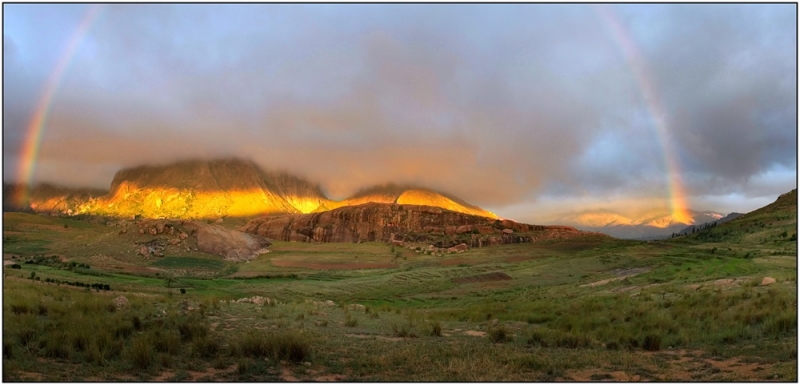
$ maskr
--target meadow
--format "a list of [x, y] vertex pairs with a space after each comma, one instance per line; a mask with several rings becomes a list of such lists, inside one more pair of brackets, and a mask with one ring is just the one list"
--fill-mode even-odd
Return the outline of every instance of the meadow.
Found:
[[[292, 380], [315, 381], [640, 381], [797, 381], [797, 258], [795, 194], [793, 204], [755, 212], [722, 226], [678, 239], [646, 242], [608, 238], [483, 247], [456, 254], [435, 255], [381, 243], [329, 244], [274, 242], [269, 253], [244, 264], [193, 251], [149, 259], [136, 255], [134, 243], [98, 218], [80, 220], [15, 213], [4, 214], [4, 244], [3, 339], [3, 381], [273, 381]], [[762, 286], [763, 277], [773, 277], [777, 282]], [[126, 296], [128, 304], [116, 306], [118, 296]], [[86, 286], [67, 285], [62, 282], [83, 282]], [[244, 300], [259, 296], [270, 300]]]

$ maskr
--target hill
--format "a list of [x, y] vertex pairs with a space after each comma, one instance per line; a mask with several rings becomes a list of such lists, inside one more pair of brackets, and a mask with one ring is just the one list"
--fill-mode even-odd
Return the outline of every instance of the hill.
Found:
[[726, 223], [712, 227], [678, 238], [690, 241], [712, 243], [727, 243], [747, 246], [751, 248], [753, 253], [765, 254], [776, 253], [784, 253], [794, 250], [790, 253], [796, 253], [797, 225], [797, 189], [779, 196], [775, 202], [746, 214], [740, 216]]
[[523, 224], [507, 220], [499, 220], [428, 206], [388, 203], [367, 203], [355, 206], [347, 206], [319, 213], [271, 216], [254, 219], [243, 227], [243, 231], [282, 241], [323, 242], [402, 242], [406, 241], [429, 243], [441, 248], [447, 248], [463, 243], [470, 247], [480, 247], [487, 245], [534, 242], [553, 239], [568, 239], [584, 237], [607, 237], [597, 233], [583, 232], [567, 226], [543, 226]]
[[334, 208], [346, 206], [354, 206], [366, 203], [388, 203], [431, 206], [440, 208], [465, 214], [474, 215], [495, 219], [499, 218], [494, 213], [484, 210], [479, 207], [470, 204], [454, 196], [444, 193], [421, 187], [408, 185], [384, 184], [363, 189], [343, 201], [332, 203], [329, 208]]

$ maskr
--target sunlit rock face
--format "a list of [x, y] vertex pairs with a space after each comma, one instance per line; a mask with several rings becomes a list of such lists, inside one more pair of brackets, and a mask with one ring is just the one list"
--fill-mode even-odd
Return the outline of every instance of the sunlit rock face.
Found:
[[251, 220], [241, 230], [276, 240], [310, 242], [366, 242], [377, 241], [390, 242], [395, 241], [428, 242], [439, 247], [450, 247], [464, 242], [471, 247], [478, 247], [497, 244], [524, 243], [558, 239], [569, 239], [585, 237], [607, 237], [596, 233], [583, 232], [567, 226], [539, 226], [489, 218], [482, 216], [465, 214], [436, 207], [405, 204], [379, 203], [367, 203], [362, 205], [342, 207], [321, 213], [268, 216]]
[[303, 179], [282, 173], [271, 173], [263, 171], [254, 163], [237, 159], [226, 159], [211, 161], [189, 161], [163, 166], [143, 166], [119, 171], [115, 176], [108, 195], [84, 205], [81, 212], [114, 216], [125, 216], [140, 215], [144, 217], [191, 218], [209, 218], [231, 216], [251, 216], [272, 213], [300, 213], [311, 212], [328, 201], [318, 187]]
[[484, 210], [479, 207], [471, 205], [455, 197], [427, 189], [417, 187], [388, 184], [387, 185], [375, 186], [365, 189], [342, 201], [329, 204], [329, 209], [339, 207], [360, 205], [366, 203], [389, 203], [419, 205], [437, 207], [460, 213], [480, 216], [494, 219], [498, 218], [494, 213]]
[[[27, 209], [65, 214], [84, 214], [126, 217], [192, 219], [230, 217], [245, 217], [281, 213], [312, 213], [369, 203], [407, 204], [437, 207], [460, 213], [496, 219], [496, 215], [453, 196], [423, 188], [389, 184], [365, 189], [342, 201], [333, 201], [326, 198], [318, 185], [286, 173], [265, 171], [252, 162], [233, 158], [209, 161], [193, 160], [158, 166], [142, 166], [120, 170], [114, 177], [109, 191], [72, 193], [65, 192], [33, 194], [31, 202]], [[17, 196], [14, 191], [5, 196]]]
[[32, 210], [37, 212], [58, 214], [65, 213], [69, 214], [77, 212], [82, 205], [97, 197], [107, 194], [106, 190], [86, 188], [73, 188], [53, 185], [45, 183], [36, 186], [25, 194], [25, 202], [15, 202], [16, 198], [19, 197], [22, 189], [28, 189], [24, 186], [18, 185], [4, 184], [3, 193], [3, 207], [5, 211], [24, 210]]

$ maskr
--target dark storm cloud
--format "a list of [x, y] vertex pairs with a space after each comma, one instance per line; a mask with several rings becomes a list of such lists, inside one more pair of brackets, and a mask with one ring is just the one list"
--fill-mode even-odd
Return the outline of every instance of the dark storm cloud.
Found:
[[[636, 80], [606, 21], [591, 6], [573, 5], [108, 5], [83, 41], [57, 93], [42, 146], [38, 179], [107, 187], [116, 168], [144, 163], [163, 163], [187, 157], [243, 156], [270, 168], [289, 170], [316, 181], [337, 198], [376, 182], [416, 183], [442, 189], [480, 205], [500, 208], [546, 195], [583, 196], [635, 191], [638, 196], [657, 195], [665, 189], [663, 154]], [[690, 192], [705, 193], [708, 180], [742, 190], [747, 180], [777, 167], [796, 168], [794, 13], [780, 6], [625, 6], [613, 7], [651, 67]], [[42, 57], [33, 38], [7, 26], [5, 33], [4, 161], [15, 165], [19, 142], [50, 66], [29, 67], [25, 57]], [[38, 31], [49, 46], [63, 47], [65, 30]], [[33, 21], [39, 10], [6, 8], [6, 17]], [[14, 179], [13, 168], [4, 167], [6, 179]]]

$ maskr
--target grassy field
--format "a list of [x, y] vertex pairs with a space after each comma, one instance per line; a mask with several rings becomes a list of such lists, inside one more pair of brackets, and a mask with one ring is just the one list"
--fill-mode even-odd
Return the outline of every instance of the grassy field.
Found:
[[[610, 239], [496, 246], [437, 256], [379, 243], [343, 244], [274, 243], [270, 252], [250, 262], [236, 264], [194, 251], [168, 250], [163, 258], [145, 258], [131, 253], [134, 238], [119, 235], [119, 230], [101, 223], [15, 213], [4, 214], [4, 258], [20, 267], [4, 266], [3, 380], [10, 381], [153, 381], [214, 380], [235, 381], [326, 380], [359, 381], [641, 381], [797, 381], [797, 255], [795, 202], [753, 213], [707, 231], [667, 241], [641, 242]], [[270, 298], [268, 304], [230, 301], [255, 296]], [[130, 304], [117, 308], [112, 300], [124, 294]], [[776, 278], [775, 284], [761, 286], [763, 277]], [[110, 290], [91, 288], [89, 284], [109, 285]], [[87, 286], [68, 285], [62, 282], [82, 282]]]

